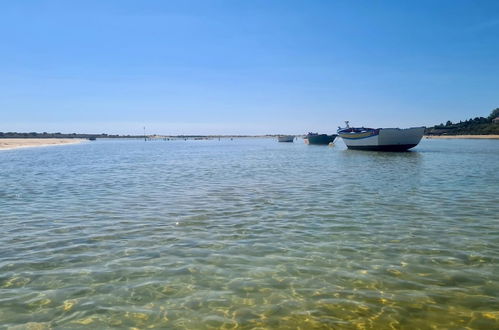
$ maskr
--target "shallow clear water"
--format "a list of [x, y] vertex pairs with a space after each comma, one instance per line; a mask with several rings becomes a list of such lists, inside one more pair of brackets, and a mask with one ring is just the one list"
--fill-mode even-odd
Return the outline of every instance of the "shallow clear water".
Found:
[[333, 147], [307, 146], [300, 140], [288, 145], [271, 139], [225, 139], [202, 141], [178, 141], [100, 140], [79, 145], [0, 151], [0, 327], [12, 329], [146, 327], [181, 329], [208, 328], [395, 328], [499, 328], [499, 140], [424, 140], [410, 153], [381, 153], [346, 150], [341, 140]]

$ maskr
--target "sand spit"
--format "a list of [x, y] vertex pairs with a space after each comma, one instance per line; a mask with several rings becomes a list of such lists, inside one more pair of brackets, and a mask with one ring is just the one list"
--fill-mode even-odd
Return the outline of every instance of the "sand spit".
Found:
[[22, 148], [33, 147], [52, 146], [56, 145], [80, 143], [86, 140], [81, 139], [64, 139], [50, 138], [42, 139], [32, 138], [34, 139], [28, 138], [8, 138], [6, 139], [0, 139], [0, 150], [5, 150]]
[[428, 139], [499, 139], [499, 135], [444, 135], [436, 136], [430, 135], [432, 136], [424, 136]]

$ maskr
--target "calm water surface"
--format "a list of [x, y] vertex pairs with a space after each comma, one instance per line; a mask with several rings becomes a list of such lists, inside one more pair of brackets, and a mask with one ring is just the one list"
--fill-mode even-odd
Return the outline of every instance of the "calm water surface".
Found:
[[0, 151], [0, 328], [23, 329], [134, 328], [204, 329], [341, 328], [410, 329], [415, 328], [490, 329], [499, 328], [499, 140], [423, 140], [413, 152], [391, 153], [348, 151], [340, 140], [334, 147], [307, 146], [300, 140], [288, 145], [271, 139], [229, 139], [202, 141], [176, 141], [100, 140], [79, 145]]

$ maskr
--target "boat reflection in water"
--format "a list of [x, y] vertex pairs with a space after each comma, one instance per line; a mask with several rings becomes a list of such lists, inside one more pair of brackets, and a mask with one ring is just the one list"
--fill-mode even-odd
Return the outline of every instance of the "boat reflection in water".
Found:
[[425, 131], [425, 127], [416, 127], [404, 129], [396, 128], [377, 128], [377, 129], [361, 127], [350, 127], [347, 120], [345, 128], [338, 128], [337, 132], [349, 149], [360, 150], [394, 151], [405, 151], [416, 146], [420, 141]]

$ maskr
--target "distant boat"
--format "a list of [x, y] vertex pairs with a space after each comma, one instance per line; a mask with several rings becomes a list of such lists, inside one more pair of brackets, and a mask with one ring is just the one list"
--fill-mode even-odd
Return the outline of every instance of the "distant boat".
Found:
[[95, 137], [91, 137], [89, 138], [88, 139], [88, 140], [93, 141], [97, 140], [96, 139]]
[[278, 136], [278, 142], [293, 142], [295, 137], [296, 136], [290, 135], [281, 135], [283, 136]]
[[328, 145], [333, 142], [338, 135], [336, 134], [329, 135], [325, 134], [311, 133], [309, 132], [305, 137], [304, 139], [306, 144], [315, 145]]
[[416, 146], [420, 141], [425, 131], [425, 127], [416, 127], [404, 129], [396, 128], [377, 128], [377, 129], [361, 127], [350, 127], [347, 120], [345, 128], [339, 128], [337, 132], [349, 149], [360, 150], [394, 151], [405, 151]]

